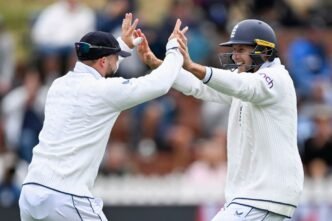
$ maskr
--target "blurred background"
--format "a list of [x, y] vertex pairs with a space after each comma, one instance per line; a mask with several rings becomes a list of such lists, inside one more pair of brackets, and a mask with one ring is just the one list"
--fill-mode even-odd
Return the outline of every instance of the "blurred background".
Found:
[[[120, 0], [12, 0], [0, 2], [0, 220], [19, 221], [18, 201], [21, 185], [32, 157], [32, 150], [38, 141], [38, 134], [43, 124], [43, 110], [47, 91], [53, 80], [73, 68], [76, 58], [73, 52], [73, 42], [78, 41], [86, 32], [95, 30], [108, 31], [119, 37], [123, 17], [126, 12], [131, 12], [140, 19], [139, 26], [146, 35], [154, 52], [162, 60], [165, 52], [165, 45], [177, 18], [181, 18], [184, 24], [189, 26], [188, 41], [191, 57], [196, 62], [215, 67], [220, 67], [218, 56], [218, 44], [227, 40], [232, 26], [242, 19], [253, 18], [264, 20], [275, 29], [278, 39], [279, 56], [288, 69], [294, 81], [298, 97], [298, 145], [306, 175], [304, 192], [300, 204], [292, 221], [332, 221], [332, 92], [332, 42], [332, 0]], [[167, 95], [123, 112], [113, 128], [93, 193], [104, 200], [106, 216], [112, 221], [155, 220], [210, 221], [224, 203], [224, 183], [226, 172], [226, 138], [228, 106], [200, 101], [171, 90]], [[118, 75], [126, 78], [142, 76], [150, 72], [135, 53], [121, 64]]]

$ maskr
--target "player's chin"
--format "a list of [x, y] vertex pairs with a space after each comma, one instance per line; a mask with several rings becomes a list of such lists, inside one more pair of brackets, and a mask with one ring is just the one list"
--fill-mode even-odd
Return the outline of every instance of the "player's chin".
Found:
[[246, 65], [242, 65], [240, 66], [239, 66], [237, 70], [238, 70], [238, 73], [246, 72], [247, 68], [246, 69]]

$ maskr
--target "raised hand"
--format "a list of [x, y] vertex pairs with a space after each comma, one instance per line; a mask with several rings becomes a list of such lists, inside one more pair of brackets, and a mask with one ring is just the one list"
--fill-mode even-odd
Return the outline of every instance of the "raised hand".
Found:
[[[180, 46], [179, 49], [183, 56], [184, 60], [183, 68], [187, 70], [189, 69], [189, 68], [192, 64], [193, 63], [190, 57], [187, 42], [187, 38], [184, 34], [188, 31], [188, 27], [187, 26], [181, 30], [180, 30], [178, 22], [177, 22], [173, 31], [172, 35], [177, 38], [177, 40]], [[180, 24], [181, 26], [181, 23]]]
[[179, 38], [179, 36], [180, 38], [179, 33], [182, 33], [184, 37], [184, 34], [188, 31], [188, 27], [187, 26], [185, 27], [181, 30], [180, 29], [182, 23], [180, 19], [177, 19], [176, 23], [174, 27], [173, 31], [170, 36], [168, 40], [170, 40], [174, 38]]
[[162, 62], [161, 60], [157, 58], [150, 48], [147, 40], [144, 34], [140, 29], [139, 29], [135, 31], [134, 36], [137, 38], [141, 37], [142, 38], [142, 42], [137, 46], [137, 52], [142, 62], [149, 66], [152, 69], [157, 68]]
[[133, 48], [135, 47], [134, 39], [135, 39], [134, 33], [137, 26], [139, 20], [136, 18], [132, 24], [132, 21], [133, 17], [132, 13], [126, 13], [122, 23], [122, 30], [121, 37], [128, 47]]
[[179, 49], [182, 54], [184, 59], [183, 68], [188, 71], [190, 72], [197, 77], [197, 78], [202, 79], [205, 77], [205, 66], [203, 66], [192, 61], [189, 54], [187, 43], [187, 39], [185, 35], [184, 36], [185, 31], [179, 31], [181, 32], [177, 32], [177, 40], [180, 46]]
[[[142, 39], [142, 43], [140, 43], [137, 47], [137, 51], [139, 56], [143, 63], [144, 63], [153, 69], [159, 66], [162, 62], [162, 60], [158, 59], [155, 55], [151, 50], [148, 43], [147, 39], [140, 29], [139, 29], [134, 32], [134, 37], [138, 38], [141, 37]], [[177, 19], [176, 23], [172, 32], [168, 40], [170, 40], [174, 38], [176, 38], [180, 45], [180, 47], [185, 48], [184, 44], [185, 45], [187, 41], [187, 37], [186, 39], [185, 34], [188, 30], [188, 27], [183, 28], [182, 30], [180, 29], [181, 25], [181, 20]], [[180, 41], [183, 42], [181, 47]], [[185, 50], [184, 48], [183, 51]]]

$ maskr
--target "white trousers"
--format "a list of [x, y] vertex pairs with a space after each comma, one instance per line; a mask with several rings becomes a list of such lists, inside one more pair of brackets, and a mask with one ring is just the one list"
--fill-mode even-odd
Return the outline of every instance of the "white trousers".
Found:
[[248, 206], [241, 205], [237, 204], [232, 204], [227, 207], [222, 208], [215, 216], [212, 220], [213, 221], [285, 221], [290, 219], [285, 218], [284, 216], [269, 212], [270, 211], [258, 209]]
[[107, 219], [102, 211], [103, 204], [101, 199], [77, 196], [60, 192], [38, 185], [33, 184], [23, 185], [19, 201], [21, 221], [84, 221], [107, 221]]

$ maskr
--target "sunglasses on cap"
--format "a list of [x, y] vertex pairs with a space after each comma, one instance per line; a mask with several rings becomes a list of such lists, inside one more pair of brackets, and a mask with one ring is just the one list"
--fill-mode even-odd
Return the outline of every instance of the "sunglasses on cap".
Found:
[[91, 45], [90, 43], [84, 42], [77, 42], [76, 41], [75, 46], [79, 51], [80, 53], [85, 54], [89, 53], [90, 51], [90, 49], [105, 49], [110, 50], [111, 53], [117, 53], [121, 51], [121, 49], [119, 48], [110, 47], [102, 46]]

